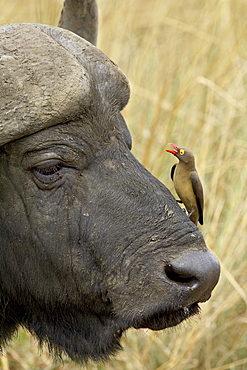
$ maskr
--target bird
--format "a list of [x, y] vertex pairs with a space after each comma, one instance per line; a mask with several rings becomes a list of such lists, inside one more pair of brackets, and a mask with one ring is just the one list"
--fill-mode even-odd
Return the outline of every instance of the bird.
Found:
[[190, 150], [186, 148], [180, 147], [172, 143], [167, 143], [174, 148], [174, 150], [166, 149], [166, 153], [167, 152], [171, 153], [178, 158], [179, 162], [173, 165], [171, 169], [171, 178], [173, 181], [176, 192], [184, 205], [188, 213], [189, 219], [197, 225], [198, 221], [203, 226], [203, 219], [204, 201], [203, 188], [197, 171], [195, 165], [195, 159], [193, 154]]

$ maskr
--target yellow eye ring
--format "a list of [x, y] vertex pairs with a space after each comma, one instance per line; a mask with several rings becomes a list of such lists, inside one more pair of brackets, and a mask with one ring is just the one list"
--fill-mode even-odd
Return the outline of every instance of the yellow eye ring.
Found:
[[182, 149], [180, 149], [179, 153], [180, 155], [184, 155], [184, 150]]

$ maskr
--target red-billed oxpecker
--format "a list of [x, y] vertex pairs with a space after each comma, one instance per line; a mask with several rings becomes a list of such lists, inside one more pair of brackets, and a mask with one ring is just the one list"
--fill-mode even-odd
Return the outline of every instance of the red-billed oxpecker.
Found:
[[171, 150], [167, 149], [166, 151], [173, 154], [179, 159], [178, 163], [173, 165], [171, 169], [171, 178], [174, 182], [174, 186], [177, 193], [182, 202], [185, 206], [192, 222], [193, 222], [197, 225], [198, 221], [203, 226], [203, 213], [204, 203], [203, 190], [202, 185], [197, 172], [195, 165], [195, 159], [193, 153], [189, 149], [185, 148], [179, 147], [172, 143], [168, 143], [175, 149]]

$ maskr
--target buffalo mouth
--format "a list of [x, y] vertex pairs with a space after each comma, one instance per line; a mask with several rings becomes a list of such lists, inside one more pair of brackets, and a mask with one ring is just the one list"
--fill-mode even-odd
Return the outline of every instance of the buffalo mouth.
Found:
[[195, 315], [199, 314], [200, 310], [198, 303], [195, 303], [189, 306], [169, 311], [161, 311], [140, 320], [134, 327], [135, 329], [146, 328], [153, 330], [161, 330], [178, 325], [178, 324], [187, 319]]

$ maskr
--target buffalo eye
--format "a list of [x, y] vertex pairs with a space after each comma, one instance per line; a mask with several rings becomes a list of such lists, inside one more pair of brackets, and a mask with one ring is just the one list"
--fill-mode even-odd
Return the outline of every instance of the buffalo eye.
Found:
[[31, 171], [34, 177], [34, 179], [37, 185], [41, 184], [50, 185], [51, 185], [55, 183], [62, 178], [64, 174], [71, 170], [71, 168], [66, 167], [61, 163], [55, 163], [55, 164], [38, 166], [31, 169]]
[[32, 170], [34, 170], [41, 174], [41, 175], [48, 176], [53, 175], [59, 171], [59, 170], [63, 167], [59, 164], [56, 165], [44, 168], [36, 168]]

